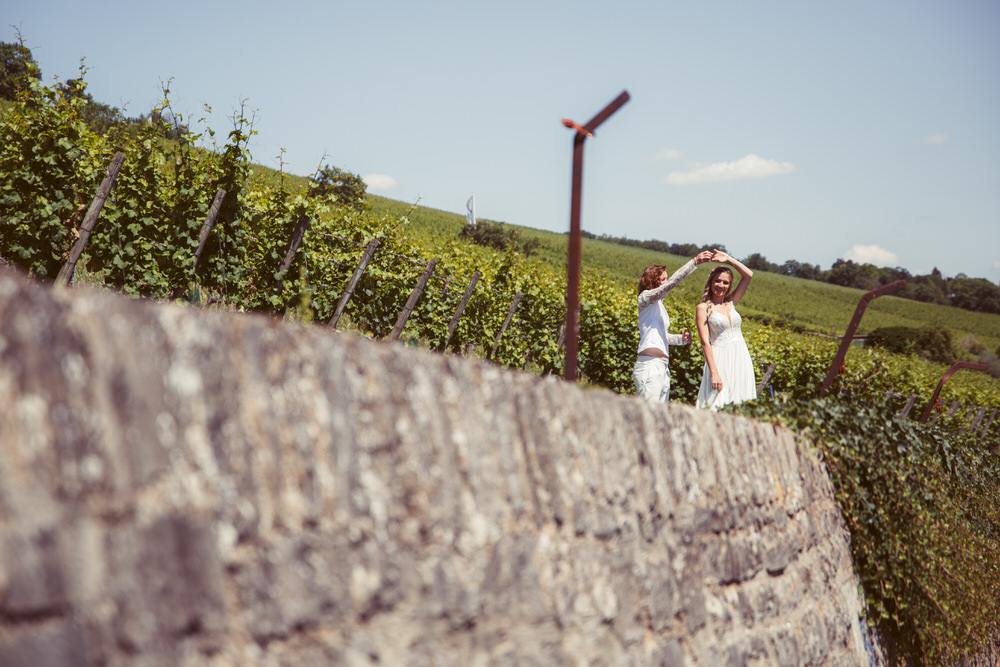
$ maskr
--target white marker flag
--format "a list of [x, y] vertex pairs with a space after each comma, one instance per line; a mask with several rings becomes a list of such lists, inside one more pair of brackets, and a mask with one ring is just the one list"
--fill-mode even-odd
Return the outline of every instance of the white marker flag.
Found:
[[475, 227], [476, 223], [475, 212], [474, 195], [468, 199], [467, 204], [467, 225], [470, 227]]

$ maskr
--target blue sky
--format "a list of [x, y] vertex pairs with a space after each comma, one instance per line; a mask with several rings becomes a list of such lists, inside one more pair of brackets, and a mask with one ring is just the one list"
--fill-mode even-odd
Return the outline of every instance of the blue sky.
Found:
[[591, 233], [683, 243], [722, 243], [738, 258], [757, 251], [778, 264], [790, 258], [828, 268], [839, 258], [905, 268], [918, 275], [937, 267], [947, 276], [964, 274], [1000, 282], [1000, 7], [996, 0], [759, 1], [480, 2], [461, 0], [263, 3], [256, 0], [149, 3], [114, 1], [33, 0], [5, 10], [3, 41], [14, 41], [18, 28], [48, 80], [76, 76], [83, 57], [93, 97], [138, 116], [156, 104], [168, 79], [174, 108], [193, 124], [211, 106], [210, 125], [223, 135], [242, 100], [256, 113], [253, 161], [307, 176], [322, 162], [363, 175], [372, 193], [462, 214], [472, 194], [479, 218], [562, 232], [569, 228], [572, 136], [561, 120], [587, 121], [625, 89], [632, 98], [585, 143], [582, 227]]

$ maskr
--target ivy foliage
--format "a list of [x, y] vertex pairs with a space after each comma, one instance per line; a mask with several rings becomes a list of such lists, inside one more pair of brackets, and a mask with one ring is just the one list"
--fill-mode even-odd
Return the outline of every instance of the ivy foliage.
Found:
[[978, 653], [1000, 634], [1000, 514], [1000, 461], [995, 450], [985, 446], [957, 421], [940, 420], [936, 426], [898, 417], [898, 404], [859, 400], [846, 394], [805, 400], [782, 394], [776, 400], [759, 400], [729, 409], [741, 415], [781, 423], [819, 445], [850, 532], [855, 568], [861, 579], [870, 616], [878, 624], [893, 653], [921, 665], [949, 664]]

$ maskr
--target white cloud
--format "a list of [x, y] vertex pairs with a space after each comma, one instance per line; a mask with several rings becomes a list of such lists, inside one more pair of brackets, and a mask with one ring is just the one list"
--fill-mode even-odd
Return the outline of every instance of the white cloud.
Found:
[[898, 256], [892, 252], [875, 245], [864, 245], [856, 244], [849, 249], [843, 256], [844, 259], [850, 260], [860, 264], [868, 263], [880, 267], [894, 267], [898, 265]]
[[682, 158], [683, 154], [680, 150], [668, 148], [660, 151], [650, 158], [651, 161], [659, 161], [676, 160]]
[[673, 171], [665, 179], [667, 183], [674, 185], [684, 185], [761, 178], [769, 176], [791, 173], [797, 170], [792, 163], [760, 158], [758, 155], [751, 154], [735, 161], [715, 163], [697, 166], [686, 171]]
[[384, 191], [394, 189], [398, 184], [396, 180], [391, 176], [378, 174], [369, 174], [362, 177], [362, 178], [370, 191]]
[[950, 135], [946, 133], [940, 133], [927, 136], [924, 140], [924, 143], [928, 145], [941, 145], [945, 143], [950, 139]]

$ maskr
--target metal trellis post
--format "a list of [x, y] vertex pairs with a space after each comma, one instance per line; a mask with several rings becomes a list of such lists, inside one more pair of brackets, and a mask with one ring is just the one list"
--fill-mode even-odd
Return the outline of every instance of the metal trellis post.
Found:
[[[983, 371], [987, 370], [986, 364], [959, 361], [955, 363], [944, 373], [937, 386], [920, 421], [922, 423], [926, 423], [932, 412], [944, 383], [958, 370], [963, 368]], [[956, 401], [952, 411], [952, 413], [957, 405]]]
[[842, 338], [840, 345], [820, 390], [820, 397], [824, 397], [840, 372], [841, 367], [846, 357], [847, 350], [851, 344], [855, 332], [870, 301], [879, 296], [896, 292], [905, 287], [905, 280], [900, 280], [866, 292], [861, 298], [853, 316]]
[[624, 91], [582, 127], [569, 119], [563, 119], [562, 124], [575, 130], [573, 145], [573, 166], [570, 231], [568, 253], [566, 331], [566, 347], [564, 379], [568, 381], [575, 381], [577, 377], [577, 364], [579, 325], [579, 290], [582, 236], [580, 218], [582, 187], [583, 145], [586, 138], [594, 136], [594, 130], [630, 99], [629, 93]]

